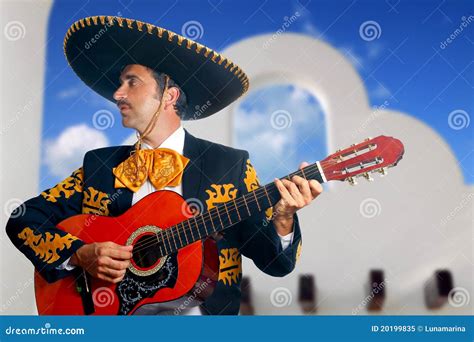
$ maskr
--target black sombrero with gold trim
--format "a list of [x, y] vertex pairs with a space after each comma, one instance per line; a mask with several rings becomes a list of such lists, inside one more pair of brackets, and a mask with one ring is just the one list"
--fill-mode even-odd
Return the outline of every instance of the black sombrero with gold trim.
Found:
[[248, 78], [241, 68], [225, 57], [205, 46], [168, 30], [136, 20], [112, 16], [92, 16], [77, 21], [68, 29], [64, 41], [64, 53], [69, 64], [82, 81], [97, 93], [114, 102], [113, 94], [120, 85], [119, 78], [124, 66], [130, 64], [140, 64], [169, 75], [186, 93], [188, 108], [183, 120], [199, 119], [212, 115], [230, 104], [247, 91], [249, 84]]

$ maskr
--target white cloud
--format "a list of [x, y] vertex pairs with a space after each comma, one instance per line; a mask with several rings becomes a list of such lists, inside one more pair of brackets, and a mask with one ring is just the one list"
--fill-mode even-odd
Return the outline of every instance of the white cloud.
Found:
[[45, 162], [49, 172], [53, 175], [61, 177], [66, 177], [74, 170], [81, 166], [84, 154], [89, 150], [98, 148], [108, 146], [109, 142], [107, 136], [102, 132], [83, 124], [67, 127], [56, 139], [47, 140], [45, 143]]
[[374, 41], [372, 42], [368, 42], [366, 45], [367, 57], [372, 60], [373, 60], [379, 57], [383, 51], [383, 45], [380, 43]]
[[84, 89], [83, 85], [81, 83], [80, 85], [76, 85], [68, 88], [63, 89], [57, 93], [57, 97], [62, 100], [73, 98], [79, 96]]
[[369, 91], [371, 95], [377, 99], [384, 100], [385, 100], [389, 99], [392, 95], [389, 89], [384, 85], [380, 83], [377, 83], [377, 86], [371, 90]]

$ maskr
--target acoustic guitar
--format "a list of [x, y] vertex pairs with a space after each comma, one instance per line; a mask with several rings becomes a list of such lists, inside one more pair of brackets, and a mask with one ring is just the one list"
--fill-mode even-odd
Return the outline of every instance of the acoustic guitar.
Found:
[[[61, 222], [58, 227], [88, 243], [111, 241], [121, 245], [134, 245], [133, 257], [122, 281], [116, 284], [103, 281], [92, 277], [79, 267], [71, 271], [71, 275], [50, 284], [35, 270], [35, 295], [39, 315], [131, 315], [144, 305], [152, 304], [166, 311], [190, 301], [199, 304], [212, 293], [216, 283], [219, 268], [215, 240], [212, 236], [276, 204], [281, 197], [274, 183], [270, 183], [249, 193], [197, 214], [193, 212], [192, 207], [177, 193], [170, 191], [157, 191], [145, 197], [120, 216], [110, 217], [85, 214], [73, 216]], [[373, 173], [386, 174], [386, 169], [396, 165], [403, 156], [404, 148], [400, 140], [391, 137], [379, 136], [338, 151], [324, 159], [283, 177], [289, 179], [295, 175], [309, 179], [315, 179], [321, 183], [335, 180], [346, 181], [355, 186], [358, 176], [370, 180]]]

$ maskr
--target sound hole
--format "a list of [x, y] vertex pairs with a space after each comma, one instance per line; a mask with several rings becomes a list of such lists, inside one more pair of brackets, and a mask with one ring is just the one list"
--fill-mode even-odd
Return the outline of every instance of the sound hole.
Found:
[[133, 252], [133, 260], [136, 265], [140, 268], [148, 268], [156, 264], [159, 260], [158, 249], [156, 245], [156, 236], [153, 234], [148, 234], [142, 236], [135, 242]]

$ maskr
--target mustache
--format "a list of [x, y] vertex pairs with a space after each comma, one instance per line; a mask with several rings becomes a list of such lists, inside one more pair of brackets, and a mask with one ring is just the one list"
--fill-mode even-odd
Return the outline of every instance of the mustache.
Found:
[[117, 107], [120, 107], [122, 105], [126, 105], [130, 107], [131, 107], [130, 103], [128, 101], [124, 100], [119, 100], [117, 103]]

